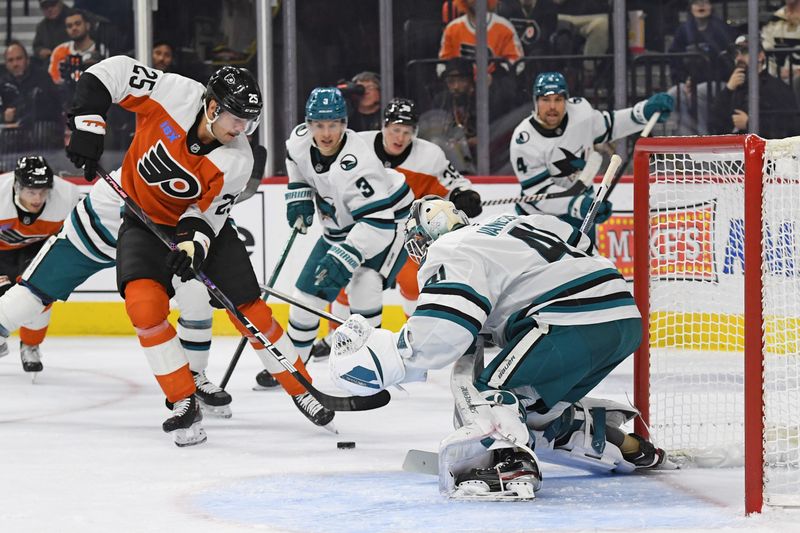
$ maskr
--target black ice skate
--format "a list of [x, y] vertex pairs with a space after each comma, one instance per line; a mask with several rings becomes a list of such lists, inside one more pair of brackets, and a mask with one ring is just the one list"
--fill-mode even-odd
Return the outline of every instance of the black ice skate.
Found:
[[623, 454], [623, 458], [638, 469], [661, 469], [665, 468], [669, 469], [676, 468], [668, 461], [666, 452], [662, 449], [656, 447], [642, 437], [633, 433], [628, 434], [639, 442], [639, 450], [636, 452]]
[[335, 415], [334, 411], [327, 409], [323, 406], [309, 393], [307, 392], [298, 395], [292, 396], [292, 400], [297, 407], [311, 422], [332, 432], [338, 434], [338, 432], [332, 422]]
[[20, 354], [23, 370], [26, 372], [41, 372], [43, 369], [43, 365], [41, 361], [41, 353], [39, 349], [39, 345], [28, 345], [20, 342]]
[[171, 409], [173, 416], [166, 420], [162, 425], [163, 431], [173, 435], [175, 444], [180, 447], [190, 446], [203, 443], [207, 440], [206, 434], [201, 425], [202, 418], [202, 414], [199, 403], [193, 395], [172, 404], [169, 400], [166, 403], [167, 407]]
[[492, 500], [516, 500], [523, 501], [535, 499], [535, 492], [541, 488], [542, 478], [540, 469], [533, 456], [522, 450], [515, 448], [505, 448], [495, 452], [497, 464], [491, 468], [474, 468], [466, 472], [456, 475], [455, 480], [456, 489], [452, 497], [457, 498]]
[[253, 390], [269, 390], [274, 389], [279, 386], [279, 382], [266, 370], [263, 370], [257, 374], [255, 380], [256, 378], [257, 385], [253, 387]]
[[205, 371], [192, 373], [196, 387], [195, 395], [205, 413], [210, 416], [225, 418], [231, 418], [232, 413], [229, 405], [233, 398], [224, 390], [209, 380], [205, 375]]
[[329, 334], [322, 338], [314, 342], [310, 351], [310, 355], [315, 361], [319, 361], [327, 359], [330, 355], [331, 347], [331, 338], [333, 333], [329, 333]]

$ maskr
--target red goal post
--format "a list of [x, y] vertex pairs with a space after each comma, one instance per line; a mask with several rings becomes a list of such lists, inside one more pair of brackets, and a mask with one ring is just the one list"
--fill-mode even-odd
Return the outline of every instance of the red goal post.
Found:
[[685, 463], [700, 466], [744, 466], [746, 513], [760, 512], [763, 504], [800, 505], [800, 306], [800, 138], [767, 141], [754, 135], [725, 136], [644, 138], [636, 143], [634, 159], [634, 293], [643, 319], [643, 341], [634, 359], [635, 403], [642, 415], [635, 428]]

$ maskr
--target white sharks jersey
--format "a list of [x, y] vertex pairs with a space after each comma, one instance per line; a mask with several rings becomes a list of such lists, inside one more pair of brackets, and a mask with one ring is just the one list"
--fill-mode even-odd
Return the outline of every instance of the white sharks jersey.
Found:
[[347, 129], [339, 151], [334, 158], [322, 158], [313, 142], [313, 138], [306, 124], [299, 124], [286, 142], [287, 157], [286, 163], [290, 189], [310, 187], [314, 190], [318, 218], [322, 224], [324, 237], [331, 242], [345, 242], [356, 249], [366, 261], [384, 251], [397, 237], [401, 222], [408, 216], [413, 196], [402, 174], [390, 169], [385, 169], [369, 145], [354, 131]]
[[[116, 259], [116, 244], [121, 222], [121, 210], [124, 202], [105, 180], [99, 178], [94, 184], [87, 195], [75, 206], [64, 226], [63, 233], [70, 242], [83, 254], [93, 260], [102, 263], [113, 263]], [[120, 170], [114, 170], [110, 175], [119, 183], [120, 175]]]
[[415, 138], [404, 152], [396, 156], [388, 155], [383, 146], [383, 133], [377, 130], [358, 132], [383, 163], [386, 168], [392, 168], [402, 173], [406, 177], [406, 182], [412, 190], [416, 199], [432, 193], [447, 199], [454, 189], [472, 189], [471, 182], [460, 174], [446, 157], [444, 151], [437, 145], [422, 138]]
[[[515, 128], [510, 144], [510, 162], [521, 185], [521, 196], [564, 191], [571, 186], [583, 168], [594, 144], [603, 143], [630, 135], [643, 129], [644, 125], [637, 122], [633, 117], [633, 107], [611, 112], [596, 110], [583, 98], [568, 98], [566, 106], [566, 114], [560, 126], [552, 130], [544, 129], [532, 114]], [[579, 196], [542, 200], [538, 202], [517, 204], [518, 213], [564, 215], [572, 212], [572, 205]]]
[[498, 347], [506, 344], [505, 330], [508, 324], [529, 317], [540, 324], [561, 325], [577, 325], [601, 323], [641, 316], [626, 282], [610, 260], [592, 254], [592, 245], [588, 237], [568, 224], [552, 216], [542, 215], [521, 216], [505, 214], [447, 233], [431, 244], [418, 274], [421, 289], [417, 307], [407, 324], [413, 353], [406, 365], [418, 369], [441, 368], [454, 361], [465, 352], [478, 333], [490, 334]]

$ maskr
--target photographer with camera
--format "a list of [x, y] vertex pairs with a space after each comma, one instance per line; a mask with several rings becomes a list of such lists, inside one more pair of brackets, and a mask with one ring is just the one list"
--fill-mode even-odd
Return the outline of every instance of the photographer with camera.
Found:
[[348, 115], [348, 127], [355, 132], [377, 130], [382, 127], [381, 101], [381, 82], [379, 74], [369, 71], [365, 71], [356, 75], [348, 82], [343, 80], [336, 85], [347, 101]]
[[[797, 124], [800, 112], [792, 89], [779, 79], [769, 74], [766, 68], [766, 58], [763, 47], [759, 45], [758, 63], [759, 81], [759, 101], [760, 127], [757, 133], [763, 137], [772, 139], [798, 135], [800, 131]], [[743, 133], [747, 132], [749, 119], [748, 98], [747, 67], [749, 63], [747, 35], [741, 35], [735, 39], [735, 68], [727, 82], [717, 96], [710, 118], [712, 133], [717, 134]]]

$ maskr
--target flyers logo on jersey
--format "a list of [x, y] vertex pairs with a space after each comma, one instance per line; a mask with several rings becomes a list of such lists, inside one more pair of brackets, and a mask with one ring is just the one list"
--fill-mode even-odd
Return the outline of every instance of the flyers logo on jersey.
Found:
[[0, 241], [4, 242], [10, 246], [19, 247], [24, 247], [47, 238], [49, 237], [49, 234], [39, 235], [25, 235], [13, 229], [7, 229], [3, 228], [0, 232]]
[[171, 155], [165, 147], [162, 140], [158, 140], [137, 162], [137, 170], [142, 179], [149, 185], [159, 187], [164, 194], [179, 199], [191, 199], [199, 196], [201, 189], [199, 180], [192, 174], [180, 165]]

